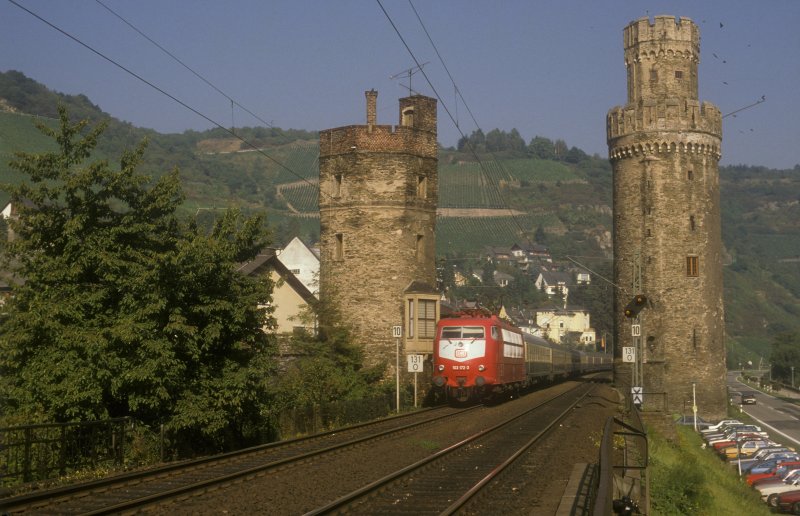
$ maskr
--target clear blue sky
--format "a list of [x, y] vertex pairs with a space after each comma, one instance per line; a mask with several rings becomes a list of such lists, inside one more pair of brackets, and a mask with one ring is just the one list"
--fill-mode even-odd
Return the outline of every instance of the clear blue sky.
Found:
[[[632, 19], [663, 14], [691, 17], [701, 29], [700, 99], [716, 104], [726, 114], [766, 96], [766, 103], [724, 120], [723, 161], [791, 169], [800, 159], [800, 0], [743, 1], [739, 0], [670, 1], [630, 0], [498, 1], [412, 0], [482, 130], [517, 128], [526, 141], [537, 135], [561, 139], [588, 152], [606, 156], [605, 115], [610, 108], [626, 101], [622, 30]], [[378, 89], [378, 123], [391, 124], [397, 121], [397, 98], [405, 95], [407, 81], [389, 78], [415, 63], [375, 0], [232, 0], [102, 0], [108, 6], [182, 60], [239, 103], [277, 127], [315, 130], [365, 122], [364, 90]], [[164, 132], [210, 128], [211, 124], [123, 72], [5, 0], [0, 1], [0, 70], [15, 69], [59, 92], [83, 93], [112, 116]], [[16, 0], [225, 126], [262, 125], [239, 108], [232, 115], [230, 102], [156, 48], [94, 0]], [[407, 0], [381, 0], [418, 60], [423, 63], [432, 83], [467, 135], [476, 128], [463, 104], [455, 101], [454, 89]], [[439, 139], [446, 146], [455, 145], [460, 133], [439, 105]], [[435, 95], [421, 74], [415, 74], [411, 86], [425, 95]]]

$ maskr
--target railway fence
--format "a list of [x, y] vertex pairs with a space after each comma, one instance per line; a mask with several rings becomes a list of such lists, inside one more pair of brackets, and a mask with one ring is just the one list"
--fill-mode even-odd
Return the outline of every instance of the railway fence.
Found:
[[616, 514], [631, 514], [625, 509], [641, 503], [636, 512], [644, 515], [649, 514], [649, 483], [648, 438], [639, 409], [632, 405], [627, 422], [610, 416], [605, 425], [600, 448], [599, 467], [600, 472], [593, 514], [605, 516]]
[[133, 421], [127, 417], [88, 422], [37, 424], [0, 428], [0, 486], [7, 486], [27, 482], [46, 480], [76, 470], [122, 464], [125, 456], [125, 451], [133, 435]]
[[371, 398], [347, 400], [322, 404], [310, 404], [298, 407], [293, 407], [283, 411], [278, 415], [275, 424], [279, 439], [284, 439], [295, 436], [311, 434], [373, 419], [386, 416], [395, 411], [395, 403], [394, 396], [390, 394]]

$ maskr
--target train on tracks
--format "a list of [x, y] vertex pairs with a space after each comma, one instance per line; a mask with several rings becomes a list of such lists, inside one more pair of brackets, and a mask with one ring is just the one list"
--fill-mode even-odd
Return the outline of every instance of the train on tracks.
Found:
[[552, 382], [597, 371], [611, 370], [613, 359], [610, 354], [572, 349], [524, 332], [504, 319], [483, 310], [470, 310], [455, 313], [450, 317], [442, 318], [437, 324], [434, 346], [432, 383], [435, 387], [444, 390], [446, 398], [452, 402], [481, 401], [505, 395], [512, 395], [537, 383]]

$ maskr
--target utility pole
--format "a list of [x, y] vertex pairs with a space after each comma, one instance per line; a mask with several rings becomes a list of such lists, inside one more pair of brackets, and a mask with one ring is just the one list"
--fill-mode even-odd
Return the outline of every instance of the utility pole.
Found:
[[[632, 386], [639, 386], [644, 393], [643, 365], [646, 361], [642, 344], [641, 316], [638, 312], [632, 322], [632, 344], [636, 351], [636, 355], [633, 369]], [[637, 294], [642, 292], [642, 279], [641, 250], [635, 252], [633, 263], [632, 286], [632, 292]], [[633, 331], [635, 327], [639, 327], [637, 331]]]

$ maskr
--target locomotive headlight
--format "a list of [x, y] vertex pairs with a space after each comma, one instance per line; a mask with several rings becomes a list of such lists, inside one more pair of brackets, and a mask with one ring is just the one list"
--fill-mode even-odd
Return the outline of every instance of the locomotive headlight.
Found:
[[440, 371], [441, 372], [445, 370], [445, 366], [443, 364], [439, 364], [437, 368], [439, 372]]
[[475, 379], [475, 385], [479, 387], [481, 387], [485, 385], [485, 378], [481, 376], [477, 376]]
[[478, 371], [482, 371], [481, 372], [485, 370], [486, 369], [485, 366], [481, 364], [481, 365], [478, 366]]

